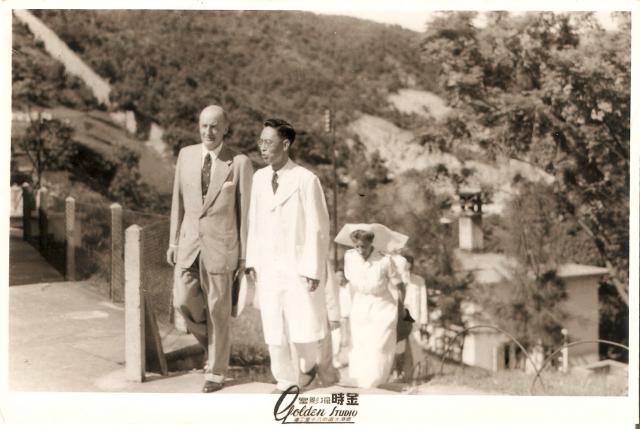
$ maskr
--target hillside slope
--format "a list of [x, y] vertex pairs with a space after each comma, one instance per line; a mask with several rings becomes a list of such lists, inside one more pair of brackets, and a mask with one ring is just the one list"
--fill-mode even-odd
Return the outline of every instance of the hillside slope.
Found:
[[[116, 113], [109, 113], [99, 109], [99, 103], [92, 94], [91, 89], [79, 78], [70, 75], [63, 65], [47, 52], [42, 41], [37, 40], [27, 27], [14, 17], [13, 21], [12, 92], [12, 105], [13, 115], [11, 135], [13, 141], [19, 138], [28, 125], [28, 111], [47, 114], [56, 119], [69, 121], [74, 130], [74, 141], [83, 147], [85, 156], [93, 158], [87, 165], [113, 160], [114, 151], [122, 145], [138, 153], [140, 157], [139, 167], [143, 180], [154, 187], [159, 193], [168, 193], [171, 189], [174, 165], [153, 148], [146, 145], [128, 132]], [[98, 175], [97, 170], [82, 172], [76, 176], [92, 181], [105, 181], [109, 179]], [[26, 159], [17, 159], [19, 164], [28, 163]], [[92, 188], [101, 188], [109, 185], [102, 183]]]
[[429, 71], [415, 54], [416, 32], [346, 17], [321, 16], [300, 12], [212, 11], [47, 11], [34, 12], [46, 23], [101, 75], [109, 80], [113, 88], [111, 99], [121, 109], [134, 110], [141, 121], [155, 121], [165, 129], [168, 143], [178, 146], [198, 141], [193, 126], [200, 108], [212, 102], [222, 103], [229, 111], [235, 124], [229, 141], [243, 151], [255, 150], [254, 142], [262, 120], [269, 116], [283, 116], [316, 139], [322, 139], [323, 110], [333, 104], [339, 126], [344, 125], [361, 113], [384, 114], [388, 106], [386, 95], [411, 82], [429, 90]]

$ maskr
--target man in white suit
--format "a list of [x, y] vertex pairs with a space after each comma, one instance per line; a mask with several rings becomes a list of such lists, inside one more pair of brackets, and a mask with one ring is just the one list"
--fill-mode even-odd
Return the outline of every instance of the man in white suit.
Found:
[[[295, 139], [296, 133], [290, 124], [280, 119], [270, 119], [265, 122], [258, 144], [263, 158], [269, 165], [254, 173], [249, 214], [249, 230], [246, 266], [247, 272], [255, 281], [260, 304], [264, 335], [270, 352], [272, 374], [277, 381], [276, 393], [281, 392], [294, 385], [304, 388], [312, 382], [317, 372], [320, 352], [319, 342], [328, 335], [327, 310], [324, 290], [329, 244], [329, 217], [323, 191], [318, 176], [289, 159], [289, 150]], [[289, 343], [293, 344], [297, 362], [293, 362]]]
[[223, 143], [223, 137], [229, 126], [225, 111], [219, 106], [208, 106], [200, 113], [199, 126], [202, 143], [185, 147], [179, 153], [175, 174], [170, 226], [170, 246], [167, 252], [167, 261], [172, 265], [177, 265], [177, 278], [174, 294], [174, 306], [183, 317], [190, 332], [195, 336], [206, 351], [208, 356], [205, 368], [205, 382], [202, 391], [208, 393], [222, 389], [230, 354], [229, 322], [232, 308], [232, 282], [235, 274], [244, 269], [246, 246], [248, 205], [253, 171], [250, 160], [244, 155], [234, 152]]

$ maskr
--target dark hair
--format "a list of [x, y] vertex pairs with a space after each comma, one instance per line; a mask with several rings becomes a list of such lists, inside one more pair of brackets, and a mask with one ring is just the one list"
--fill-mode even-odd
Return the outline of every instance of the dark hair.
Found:
[[414, 265], [414, 256], [409, 254], [402, 255], [413, 268]]
[[365, 241], [372, 242], [375, 236], [375, 235], [372, 231], [358, 230], [354, 230], [350, 235], [350, 237], [353, 242], [360, 241]]
[[281, 119], [276, 118], [272, 118], [266, 120], [263, 124], [264, 127], [270, 127], [275, 129], [280, 137], [288, 140], [290, 144], [294, 143], [296, 135], [296, 132], [292, 125], [286, 121]]

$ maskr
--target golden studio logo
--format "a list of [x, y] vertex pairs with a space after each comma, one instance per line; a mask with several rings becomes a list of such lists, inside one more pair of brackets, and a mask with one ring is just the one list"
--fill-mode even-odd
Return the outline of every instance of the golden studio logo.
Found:
[[280, 395], [274, 407], [274, 418], [283, 424], [316, 423], [334, 423], [338, 424], [345, 423], [355, 423], [355, 418], [358, 414], [357, 407], [359, 404], [358, 399], [358, 393], [335, 393], [327, 395], [300, 396], [300, 392], [298, 386], [292, 386]]

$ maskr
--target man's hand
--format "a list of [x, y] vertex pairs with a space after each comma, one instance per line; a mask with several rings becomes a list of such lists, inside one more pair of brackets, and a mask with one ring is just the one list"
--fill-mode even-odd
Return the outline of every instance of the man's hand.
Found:
[[174, 266], [176, 266], [175, 265], [177, 261], [177, 248], [173, 246], [171, 246], [167, 249], [166, 258], [166, 259], [169, 265]]
[[250, 267], [245, 269], [245, 274], [248, 275], [252, 282], [255, 284], [257, 283], [257, 274], [254, 268], [252, 267]]
[[309, 292], [313, 292], [314, 291], [318, 288], [319, 284], [319, 280], [306, 277], [308, 290]]
[[235, 270], [233, 278], [236, 279], [240, 274], [245, 272], [245, 260], [241, 259], [240, 259], [238, 263], [237, 269]]
[[338, 329], [342, 326], [341, 325], [340, 321], [329, 321], [329, 326], [331, 331]]

